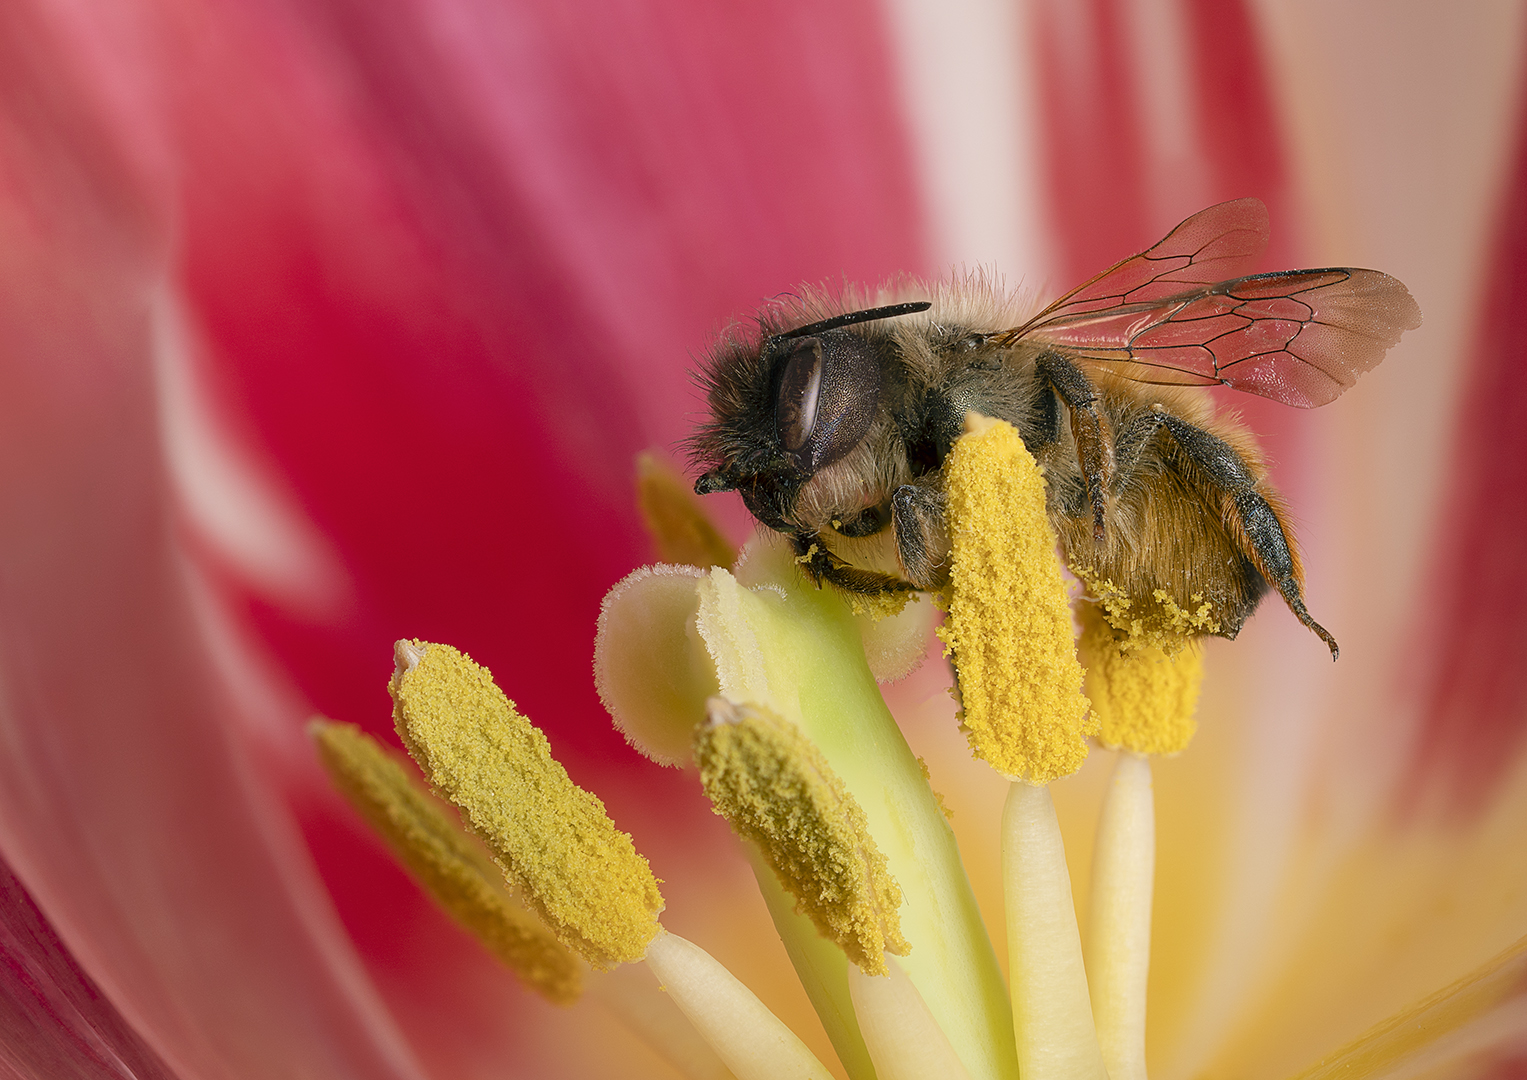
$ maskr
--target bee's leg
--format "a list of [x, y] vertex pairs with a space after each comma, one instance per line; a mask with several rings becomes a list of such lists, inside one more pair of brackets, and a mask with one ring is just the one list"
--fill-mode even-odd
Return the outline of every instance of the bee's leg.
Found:
[[[1257, 479], [1240, 455], [1228, 443], [1214, 435], [1165, 412], [1159, 406], [1120, 434], [1120, 442], [1138, 450], [1156, 429], [1165, 426], [1179, 446], [1213, 485], [1231, 496], [1253, 561], [1268, 583], [1277, 589], [1296, 618], [1328, 645], [1334, 661], [1340, 653], [1335, 638], [1311, 617], [1302, 598], [1302, 573], [1287, 531], [1272, 504], [1256, 490]], [[1145, 429], [1145, 439], [1135, 443], [1137, 425]]]
[[908, 580], [921, 589], [930, 590], [941, 588], [949, 579], [949, 539], [945, 520], [946, 496], [938, 482], [937, 474], [931, 474], [915, 482], [899, 487], [891, 498], [892, 520], [899, 559]]
[[888, 593], [909, 592], [916, 591], [916, 586], [893, 576], [852, 566], [827, 549], [816, 535], [790, 535], [790, 541], [797, 554], [797, 561], [818, 586], [825, 580], [848, 592], [876, 596]]
[[1048, 351], [1037, 360], [1037, 371], [1068, 409], [1073, 437], [1093, 512], [1095, 541], [1104, 540], [1104, 491], [1110, 475], [1110, 451], [1102, 420], [1097, 408], [1098, 392], [1083, 371], [1062, 354]]

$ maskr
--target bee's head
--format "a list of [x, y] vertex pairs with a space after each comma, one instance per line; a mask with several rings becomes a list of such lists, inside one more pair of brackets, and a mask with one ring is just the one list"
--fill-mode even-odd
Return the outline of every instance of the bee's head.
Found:
[[863, 438], [878, 412], [883, 373], [882, 360], [873, 341], [845, 327], [927, 310], [930, 302], [914, 302], [851, 312], [764, 337], [752, 348], [723, 348], [705, 373], [713, 421], [699, 432], [693, 442], [696, 459], [710, 466], [694, 486], [699, 495], [737, 489], [756, 518], [773, 529], [791, 531], [787, 520], [801, 487], [817, 472], [846, 456]]

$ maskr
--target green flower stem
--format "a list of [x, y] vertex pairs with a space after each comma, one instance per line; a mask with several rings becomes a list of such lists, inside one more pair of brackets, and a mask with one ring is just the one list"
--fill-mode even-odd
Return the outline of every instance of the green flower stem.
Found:
[[[913, 947], [901, 964], [973, 1080], [1016, 1080], [1017, 1068], [1008, 995], [951, 832], [866, 663], [855, 617], [836, 591], [807, 583], [787, 552], [767, 547], [757, 550], [739, 572], [747, 588], [720, 569], [700, 583], [699, 630], [715, 660], [723, 697], [765, 705], [805, 730], [857, 800], [903, 894], [901, 931]], [[803, 919], [776, 923], [786, 942], [816, 931]]]

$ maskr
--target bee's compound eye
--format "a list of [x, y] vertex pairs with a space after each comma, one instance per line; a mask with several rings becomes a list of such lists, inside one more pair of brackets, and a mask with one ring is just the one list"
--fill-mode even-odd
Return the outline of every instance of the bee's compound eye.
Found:
[[822, 378], [823, 360], [821, 344], [817, 338], [804, 338], [793, 343], [794, 347], [787, 360], [781, 382], [776, 412], [777, 431], [782, 446], [792, 458], [805, 448], [815, 425]]
[[862, 336], [842, 329], [833, 329], [816, 336], [791, 340], [781, 376], [776, 407], [776, 431], [786, 459], [799, 475], [808, 476], [848, 454], [867, 433], [878, 407], [881, 378], [880, 360], [874, 346]]

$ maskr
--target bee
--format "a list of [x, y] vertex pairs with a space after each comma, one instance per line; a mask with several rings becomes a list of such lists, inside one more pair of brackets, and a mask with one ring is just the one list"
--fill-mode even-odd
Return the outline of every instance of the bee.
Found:
[[717, 343], [701, 375], [711, 415], [691, 441], [699, 495], [736, 490], [756, 520], [787, 538], [813, 579], [863, 596], [939, 589], [948, 583], [950, 558], [943, 465], [971, 410], [1010, 422], [1045, 472], [1048, 514], [1068, 561], [1094, 595], [1106, 594], [1135, 616], [1200, 612], [1194, 631], [1234, 638], [1270, 587], [1337, 658], [1338, 643], [1306, 610], [1302, 567], [1284, 502], [1272, 487], [1256, 440], [1235, 416], [1217, 411], [1204, 388], [1219, 384], [1304, 409], [1334, 401], [1421, 320], [1418, 306], [1400, 281], [1372, 269], [1328, 268], [1245, 275], [1267, 244], [1270, 223], [1263, 203], [1249, 198], [1218, 204], [1191, 216], [1150, 249], [1116, 264], [1033, 314], [979, 276], [930, 286], [905, 281], [865, 308], [812, 289], [760, 312], [757, 335], [732, 330]]

